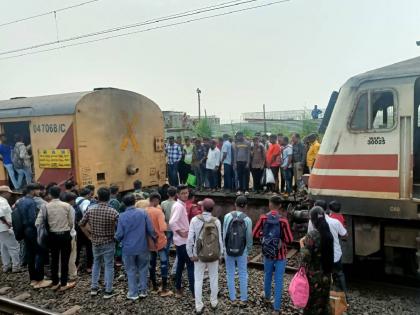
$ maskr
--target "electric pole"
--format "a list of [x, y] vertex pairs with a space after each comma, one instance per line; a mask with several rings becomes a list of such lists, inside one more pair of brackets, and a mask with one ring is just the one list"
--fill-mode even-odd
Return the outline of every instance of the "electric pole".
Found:
[[263, 111], [264, 127], [264, 134], [267, 134], [267, 130], [266, 119], [266, 115], [265, 104], [263, 104]]
[[198, 119], [200, 122], [201, 118], [201, 98], [200, 100], [201, 91], [198, 87], [196, 91], [197, 92], [198, 98]]

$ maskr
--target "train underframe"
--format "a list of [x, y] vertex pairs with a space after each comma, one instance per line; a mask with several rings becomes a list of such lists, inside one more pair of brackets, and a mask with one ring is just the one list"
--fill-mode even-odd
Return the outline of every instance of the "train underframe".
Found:
[[[343, 211], [346, 221], [346, 227], [348, 231], [348, 238], [341, 243], [343, 251], [343, 263], [352, 265], [369, 266], [379, 272], [407, 277], [420, 278], [420, 219], [403, 219], [389, 216], [403, 215], [413, 211], [418, 211], [417, 204], [410, 202], [404, 202], [396, 205], [395, 201], [363, 200], [353, 200], [350, 204], [347, 198], [342, 199], [335, 197], [311, 196], [312, 199], [339, 200], [342, 204], [343, 209], [348, 209], [347, 205], [351, 204], [356, 209], [351, 213]], [[311, 204], [307, 196], [291, 197], [285, 200], [285, 210], [283, 215], [287, 215], [294, 235], [294, 239], [298, 240], [306, 234], [309, 218], [309, 211]], [[220, 218], [233, 209], [236, 196], [219, 193], [198, 193], [199, 198], [212, 197], [216, 203], [214, 214]], [[250, 195], [246, 212], [255, 224], [261, 214], [268, 212], [268, 205], [269, 195]], [[366, 212], [373, 213], [378, 216], [365, 216]], [[379, 216], [382, 212], [383, 217]]]

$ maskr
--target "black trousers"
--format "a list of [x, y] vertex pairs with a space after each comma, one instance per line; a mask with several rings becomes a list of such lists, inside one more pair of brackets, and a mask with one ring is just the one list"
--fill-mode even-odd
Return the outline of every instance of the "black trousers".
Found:
[[86, 236], [80, 229], [77, 229], [77, 238], [76, 236], [77, 244], [77, 249], [76, 266], [80, 267], [80, 260], [82, 248], [85, 247], [86, 249], [86, 268], [91, 269], [93, 264], [93, 259], [92, 244], [91, 242]]
[[49, 243], [51, 251], [51, 273], [52, 285], [57, 285], [59, 282], [59, 278], [58, 276], [59, 270], [60, 254], [61, 256], [60, 284], [63, 286], [66, 286], [68, 281], [69, 266], [69, 262], [71, 251], [71, 240], [70, 231], [65, 232], [60, 232], [58, 233], [50, 232], [49, 239]]
[[32, 281], [42, 281], [44, 278], [44, 263], [45, 255], [46, 251], [44, 250], [38, 245], [36, 235], [33, 237], [26, 237], [24, 238], [26, 254], [26, 258], [30, 279]]
[[253, 168], [251, 169], [253, 180], [253, 187], [255, 191], [261, 191], [262, 189], [261, 181], [263, 174], [264, 170], [259, 168]]
[[334, 263], [333, 268], [333, 275], [332, 273], [333, 280], [333, 284], [337, 292], [338, 291], [345, 292], [347, 295], [347, 290], [345, 276], [343, 269], [341, 258], [338, 262]]

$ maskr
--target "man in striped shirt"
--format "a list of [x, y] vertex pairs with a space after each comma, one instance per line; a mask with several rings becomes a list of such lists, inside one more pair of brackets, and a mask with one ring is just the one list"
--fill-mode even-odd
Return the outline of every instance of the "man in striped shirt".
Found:
[[265, 298], [268, 303], [270, 303], [271, 299], [272, 277], [274, 272], [275, 291], [274, 294], [274, 314], [280, 314], [281, 308], [283, 285], [283, 277], [286, 265], [287, 245], [293, 241], [293, 237], [287, 218], [282, 216], [282, 200], [280, 196], [276, 195], [270, 198], [269, 205], [270, 212], [261, 216], [254, 229], [253, 234], [255, 238], [262, 238], [264, 235], [264, 225], [266, 223], [269, 216], [277, 216], [279, 221], [281, 245], [276, 254], [275, 258], [264, 256], [264, 288]]

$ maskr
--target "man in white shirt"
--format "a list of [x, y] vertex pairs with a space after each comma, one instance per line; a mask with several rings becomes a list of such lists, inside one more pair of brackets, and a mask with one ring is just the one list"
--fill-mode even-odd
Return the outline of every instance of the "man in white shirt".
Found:
[[[334, 261], [333, 274], [334, 284], [340, 288], [343, 292], [347, 293], [346, 283], [341, 260], [342, 256], [342, 251], [340, 243], [340, 238], [344, 238], [347, 237], [347, 231], [341, 223], [341, 222], [336, 219], [330, 217], [326, 214], [325, 218], [329, 226], [329, 228], [334, 240]], [[308, 232], [312, 231], [314, 228], [310, 220], [309, 223]]]
[[210, 189], [214, 191], [216, 190], [217, 182], [217, 172], [220, 164], [221, 158], [220, 150], [217, 148], [215, 140], [211, 140], [210, 147], [207, 157], [206, 166], [207, 177], [209, 181]]
[[223, 139], [221, 163], [223, 164], [224, 172], [224, 190], [227, 192], [231, 192], [232, 188], [233, 190], [232, 183], [233, 172], [232, 161], [232, 145], [229, 140], [229, 135], [224, 133], [223, 138]]
[[20, 263], [19, 254], [20, 250], [19, 243], [16, 241], [12, 227], [12, 211], [8, 201], [13, 193], [8, 186], [0, 186], [0, 245], [2, 262], [3, 268], [3, 272], [7, 272], [11, 270], [14, 272], [20, 272]]
[[[215, 204], [213, 200], [209, 198], [207, 198], [198, 204], [203, 207], [203, 214], [196, 216], [191, 220], [186, 247], [188, 256], [194, 263], [194, 277], [195, 281], [194, 285], [195, 293], [195, 305], [197, 314], [202, 314], [204, 306], [202, 299], [202, 289], [205, 269], [207, 268], [210, 282], [210, 288], [211, 292], [210, 297], [211, 307], [216, 310], [218, 303], [218, 276], [219, 260], [223, 254], [223, 241], [221, 231], [221, 224], [218, 219], [212, 216], [212, 211]], [[214, 232], [217, 229], [216, 233], [207, 234], [206, 231], [212, 228]], [[213, 251], [213, 244], [217, 249], [217, 242], [218, 240], [218, 251]], [[199, 246], [200, 242], [206, 244], [207, 248]], [[211, 249], [211, 253], [206, 250], [209, 246]], [[217, 240], [214, 236], [217, 232]], [[207, 257], [206, 258], [205, 262], [203, 256]], [[214, 243], [209, 242], [214, 241]], [[211, 254], [212, 256], [208, 257]]]

